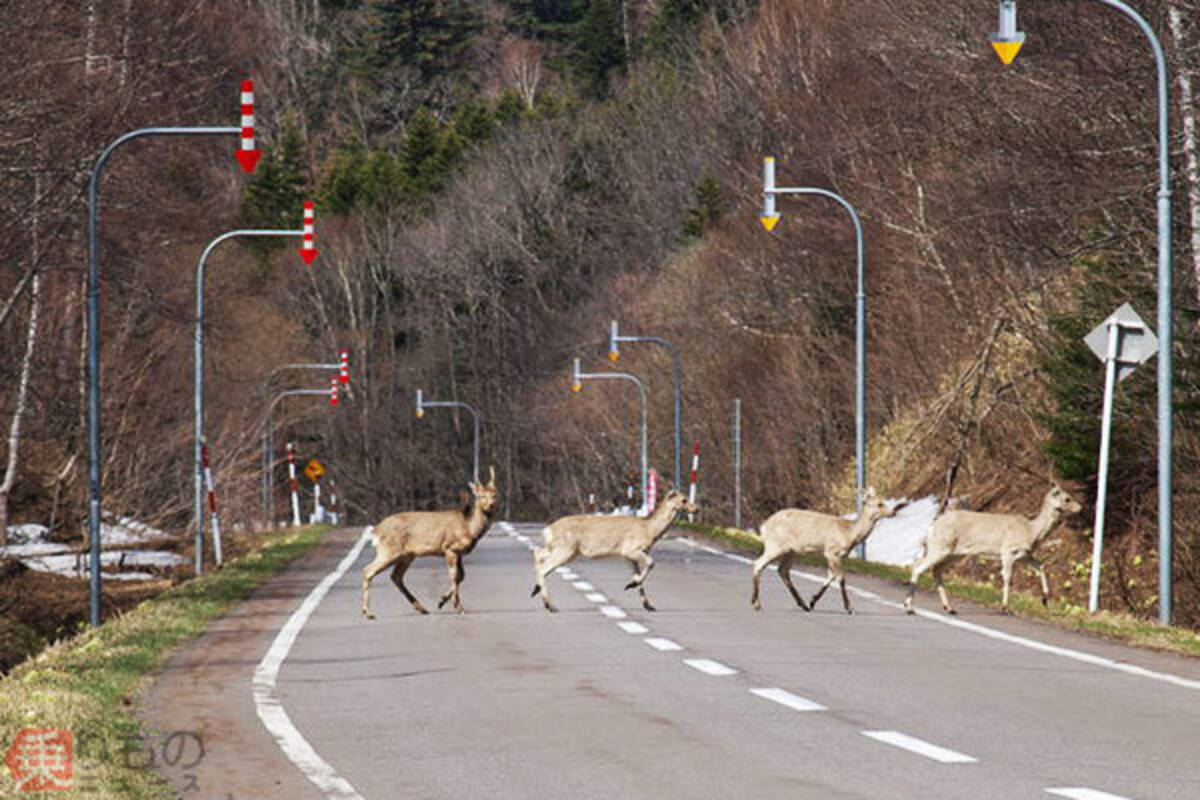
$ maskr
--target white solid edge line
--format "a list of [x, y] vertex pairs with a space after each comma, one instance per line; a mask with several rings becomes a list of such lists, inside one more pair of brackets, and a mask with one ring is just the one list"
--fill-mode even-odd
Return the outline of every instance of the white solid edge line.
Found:
[[626, 633], [638, 635], [648, 633], [649, 629], [641, 623], [630, 621], [616, 623]]
[[585, 599], [595, 603], [607, 603], [608, 599], [604, 594], [597, 592], [590, 592], [585, 594]]
[[[1025, 637], [1007, 633], [946, 615], [917, 608], [914, 613], [922, 618], [1012, 644], [1136, 676], [1163, 682], [1183, 688], [1200, 691], [1200, 681], [1161, 672], [1072, 649], [1049, 644]], [[903, 604], [886, 600], [871, 592], [847, 586], [848, 591], [856, 596], [893, 609], [903, 610]], [[815, 583], [824, 583], [826, 578], [794, 569], [791, 574]], [[750, 559], [726, 552], [724, 556], [729, 559], [743, 563], [753, 563]], [[678, 540], [696, 546], [686, 540]]]
[[727, 666], [721, 663], [710, 659], [699, 658], [697, 659], [684, 659], [685, 664], [694, 669], [713, 676], [726, 676], [736, 674], [737, 670]]
[[678, 651], [684, 648], [675, 642], [669, 639], [658, 637], [648, 637], [642, 640], [648, 645], [657, 650], [665, 652], [670, 651]]
[[303, 627], [329, 590], [355, 562], [372, 536], [370, 525], [339, 564], [309, 594], [283, 625], [255, 670], [252, 685], [255, 708], [260, 719], [279, 745], [286, 757], [294, 763], [306, 777], [325, 793], [325, 797], [337, 800], [365, 800], [362, 796], [324, 760], [320, 756], [293, 725], [276, 694], [276, 686], [279, 670]]
[[757, 688], [749, 690], [751, 694], [774, 702], [797, 711], [805, 712], [810, 711], [820, 711], [827, 710], [826, 707], [815, 702], [799, 696], [780, 688]]
[[896, 731], [862, 731], [863, 735], [873, 739], [923, 756], [944, 763], [974, 763], [978, 760], [967, 755], [932, 744]]
[[1080, 787], [1072, 788], [1047, 788], [1045, 791], [1050, 794], [1056, 795], [1074, 800], [1129, 800], [1129, 798], [1088, 788]]
[[626, 612], [617, 606], [607, 605], [601, 605], [598, 610], [607, 617], [618, 619], [626, 618]]

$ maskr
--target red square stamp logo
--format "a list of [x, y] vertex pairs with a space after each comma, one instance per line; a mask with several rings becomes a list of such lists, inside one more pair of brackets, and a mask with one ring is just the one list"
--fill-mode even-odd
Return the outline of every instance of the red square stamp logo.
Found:
[[4, 760], [19, 792], [41, 792], [70, 790], [73, 773], [73, 736], [71, 730], [26, 728], [18, 732], [6, 754]]

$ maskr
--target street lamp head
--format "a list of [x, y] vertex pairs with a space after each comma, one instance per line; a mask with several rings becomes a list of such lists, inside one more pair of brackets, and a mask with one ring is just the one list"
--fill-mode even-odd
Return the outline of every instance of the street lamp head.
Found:
[[759, 218], [761, 224], [769, 233], [779, 221], [779, 215], [776, 210], [775, 185], [775, 159], [769, 156], [764, 158], [763, 173], [763, 205], [762, 212]]
[[1016, 13], [1016, 0], [1000, 0], [998, 30], [989, 36], [989, 40], [1004, 65], [1010, 65], [1025, 42], [1025, 34], [1017, 30]]

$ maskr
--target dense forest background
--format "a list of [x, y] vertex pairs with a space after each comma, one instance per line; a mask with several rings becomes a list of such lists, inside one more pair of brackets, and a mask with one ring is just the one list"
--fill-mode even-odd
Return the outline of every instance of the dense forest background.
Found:
[[[246, 178], [232, 159], [236, 138], [148, 139], [126, 145], [110, 163], [101, 191], [105, 508], [184, 533], [192, 523], [191, 360], [196, 258], [215, 235], [240, 226], [299, 227], [302, 201], [316, 199], [319, 259], [306, 268], [289, 242], [228, 244], [209, 260], [206, 284], [207, 426], [226, 525], [262, 525], [259, 450], [265, 408], [280, 390], [327, 386], [327, 372], [271, 372], [284, 363], [336, 361], [338, 347], [350, 348], [353, 380], [334, 409], [321, 398], [288, 398], [274, 414], [275, 438], [328, 465], [351, 521], [366, 522], [392, 510], [453, 504], [470, 475], [471, 419], [442, 409], [416, 419], [413, 396], [472, 403], [483, 417], [483, 462], [495, 466], [505, 517], [544, 518], [619, 498], [637, 464], [637, 394], [616, 381], [569, 392], [571, 359], [602, 370], [608, 324], [674, 342], [683, 360], [684, 442], [700, 441], [704, 519], [732, 522], [732, 402], [743, 401], [743, 521], [750, 526], [785, 504], [843, 511], [853, 507], [854, 235], [844, 210], [817, 197], [781, 199], [782, 223], [769, 235], [758, 225], [763, 155], [777, 157], [781, 185], [826, 187], [849, 199], [863, 218], [867, 259], [870, 481], [888, 495], [955, 494], [978, 509], [1034, 511], [1050, 477], [1068, 482], [1087, 506], [1050, 559], [1056, 589], [1081, 598], [1095, 484], [1102, 368], [1079, 339], [1123, 301], [1155, 320], [1155, 71], [1144, 38], [1124, 17], [1087, 0], [1022, 4], [1020, 23], [1029, 40], [1013, 65], [1003, 68], [986, 42], [997, 12], [988, 0], [231, 0], [48, 0], [7, 6], [0, 136], [0, 421], [4, 422], [0, 521], [48, 523], [62, 539], [81, 538], [86, 519], [85, 362], [85, 186], [98, 153], [122, 132], [147, 125], [236, 125], [239, 81], [254, 77], [262, 164]], [[1175, 243], [1177, 609], [1180, 620], [1200, 625], [1200, 422], [1198, 418], [1197, 184], [1189, 86], [1200, 59], [1196, 1], [1138, 3], [1165, 42], [1172, 70]], [[1105, 603], [1150, 616], [1156, 613], [1154, 362], [1120, 384], [1115, 422]], [[649, 383], [652, 463], [665, 476], [673, 472], [671, 359], [664, 349], [629, 344], [619, 364]], [[284, 466], [275, 452], [276, 516], [283, 517]]]

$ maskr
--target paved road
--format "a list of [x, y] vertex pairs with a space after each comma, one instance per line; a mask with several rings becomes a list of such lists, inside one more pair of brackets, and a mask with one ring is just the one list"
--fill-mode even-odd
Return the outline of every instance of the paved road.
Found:
[[[311, 611], [278, 669], [273, 695], [304, 747], [298, 760], [327, 787], [296, 780], [296, 766], [269, 792], [260, 769], [232, 769], [229, 758], [278, 758], [278, 747], [263, 727], [238, 733], [236, 753], [210, 748], [210, 765], [233, 797], [460, 798], [640, 798], [777, 797], [800, 798], [1200, 798], [1200, 663], [1141, 651], [1008, 618], [964, 604], [957, 620], [933, 612], [933, 597], [919, 598], [930, 611], [915, 619], [901, 614], [902, 587], [851, 575], [856, 615], [846, 616], [834, 590], [811, 615], [798, 611], [774, 574], [764, 575], [763, 612], [749, 608], [749, 568], [735, 558], [681, 538], [660, 543], [647, 589], [659, 612], [645, 613], [625, 586], [629, 569], [618, 561], [575, 561], [549, 585], [562, 612], [548, 615], [530, 595], [530, 545], [540, 538], [540, 526], [498, 524], [469, 559], [462, 597], [470, 613], [417, 616], [383, 575], [372, 586], [373, 623], [359, 617], [359, 571], [372, 554], [363, 552]], [[220, 738], [252, 717], [251, 676], [282, 619], [276, 608], [271, 619], [235, 641], [246, 657], [228, 665], [227, 681], [241, 681], [235, 712], [207, 711], [206, 729]], [[444, 566], [425, 559], [409, 571], [407, 584], [425, 601], [436, 600], [444, 582]], [[345, 535], [339, 551], [312, 560], [283, 579], [312, 588], [350, 547]], [[167, 676], [185, 694], [189, 658], [181, 656]], [[253, 790], [237, 783], [259, 777]]]

